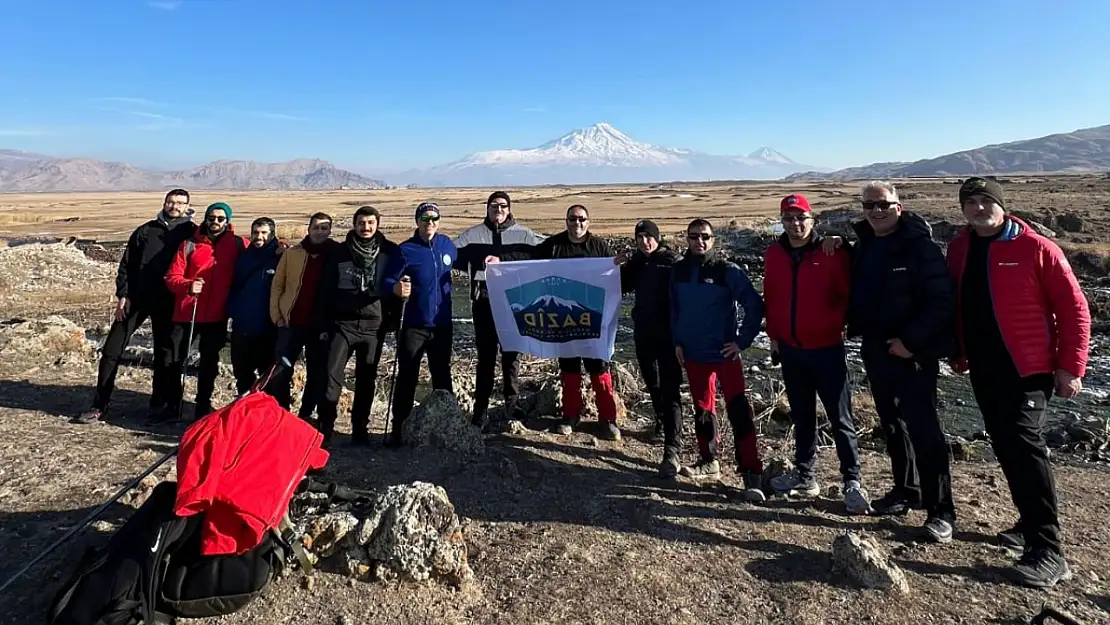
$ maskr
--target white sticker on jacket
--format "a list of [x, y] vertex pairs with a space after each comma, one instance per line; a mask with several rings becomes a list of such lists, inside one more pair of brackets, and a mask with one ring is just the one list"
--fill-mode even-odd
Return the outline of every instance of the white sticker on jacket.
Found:
[[442, 258], [442, 262], [446, 265], [448, 265], [452, 264], [450, 255], [448, 254], [444, 254]]

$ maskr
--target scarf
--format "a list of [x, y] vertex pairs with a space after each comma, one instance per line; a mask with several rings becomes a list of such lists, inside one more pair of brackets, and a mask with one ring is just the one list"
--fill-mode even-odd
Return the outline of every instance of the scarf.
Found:
[[376, 282], [378, 257], [380, 250], [381, 233], [377, 233], [369, 239], [365, 240], [359, 237], [354, 230], [350, 230], [345, 241], [348, 247], [359, 278], [361, 292], [373, 291]]

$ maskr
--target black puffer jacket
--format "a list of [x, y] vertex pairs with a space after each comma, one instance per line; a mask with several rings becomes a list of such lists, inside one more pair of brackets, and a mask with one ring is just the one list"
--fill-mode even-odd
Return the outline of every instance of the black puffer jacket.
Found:
[[363, 287], [348, 241], [334, 246], [328, 252], [317, 289], [314, 324], [322, 329], [335, 322], [351, 321], [378, 322], [379, 326], [392, 327], [400, 300], [391, 293], [384, 292], [383, 281], [386, 266], [394, 256], [400, 254], [398, 245], [387, 239], [379, 230], [374, 236], [378, 242], [379, 250], [376, 263], [374, 280]]
[[621, 269], [622, 293], [634, 293], [635, 301], [631, 314], [636, 339], [648, 338], [662, 342], [671, 342], [670, 313], [670, 285], [673, 265], [682, 257], [668, 247], [661, 246], [648, 256], [637, 250]]
[[611, 248], [607, 241], [588, 232], [583, 242], [576, 243], [571, 241], [567, 232], [563, 231], [548, 238], [536, 246], [534, 257], [536, 259], [591, 258], [592, 257], [610, 257], [614, 256]]
[[197, 227], [193, 222], [183, 218], [170, 222], [160, 216], [140, 226], [130, 236], [118, 269], [116, 281], [116, 297], [128, 297], [135, 305], [145, 308], [173, 308], [174, 298], [165, 283], [165, 276], [174, 257], [183, 242], [193, 237]]
[[855, 223], [853, 227], [860, 241], [849, 248], [852, 255], [852, 289], [848, 322], [848, 336], [874, 340], [901, 339], [906, 348], [917, 357], [927, 359], [952, 357], [955, 353], [955, 298], [944, 255], [932, 238], [932, 229], [920, 215], [903, 211], [898, 229], [880, 242], [866, 219]]

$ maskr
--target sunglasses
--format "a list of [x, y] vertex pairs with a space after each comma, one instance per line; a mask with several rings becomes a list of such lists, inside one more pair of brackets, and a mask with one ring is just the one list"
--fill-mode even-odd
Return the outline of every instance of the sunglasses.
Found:
[[569, 223], [585, 223], [589, 221], [588, 217], [567, 217], [566, 220]]
[[713, 238], [713, 235], [708, 233], [687, 233], [687, 237], [689, 240], [693, 240], [708, 241]]
[[208, 216], [206, 220], [211, 223], [223, 223], [227, 221], [227, 217], [223, 216], [219, 216], [211, 215], [213, 216]]
[[804, 223], [812, 218], [808, 215], [800, 215], [796, 216], [783, 216], [780, 221], [785, 224], [794, 223]]
[[440, 215], [436, 215], [425, 213], [420, 216], [419, 220], [426, 223], [433, 222], [437, 222], [441, 219]]
[[863, 201], [862, 206], [863, 210], [867, 211], [878, 210], [885, 211], [889, 210], [893, 207], [898, 206], [899, 202], [881, 201]]

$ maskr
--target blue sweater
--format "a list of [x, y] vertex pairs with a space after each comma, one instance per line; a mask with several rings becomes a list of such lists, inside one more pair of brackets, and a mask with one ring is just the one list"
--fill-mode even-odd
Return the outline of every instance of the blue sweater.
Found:
[[416, 235], [401, 244], [399, 254], [390, 259], [385, 271], [384, 286], [390, 294], [402, 275], [408, 275], [411, 280], [411, 293], [402, 322], [403, 327], [432, 328], [452, 324], [452, 267], [457, 258], [457, 248], [448, 236], [437, 233], [429, 243]]
[[256, 248], [251, 245], [241, 251], [236, 261], [233, 280], [227, 303], [227, 312], [232, 321], [232, 332], [246, 336], [257, 336], [268, 331], [273, 327], [269, 311], [271, 286], [279, 259], [277, 241], [274, 240], [262, 248]]
[[[725, 343], [734, 342], [741, 349], [749, 348], [759, 332], [764, 312], [762, 299], [753, 287], [749, 279], [739, 266], [713, 255], [703, 260], [687, 254], [674, 265], [670, 290], [671, 324], [675, 345], [683, 348], [685, 360], [703, 363], [725, 363], [721, 351]], [[743, 312], [742, 320], [737, 319], [737, 304]]]

